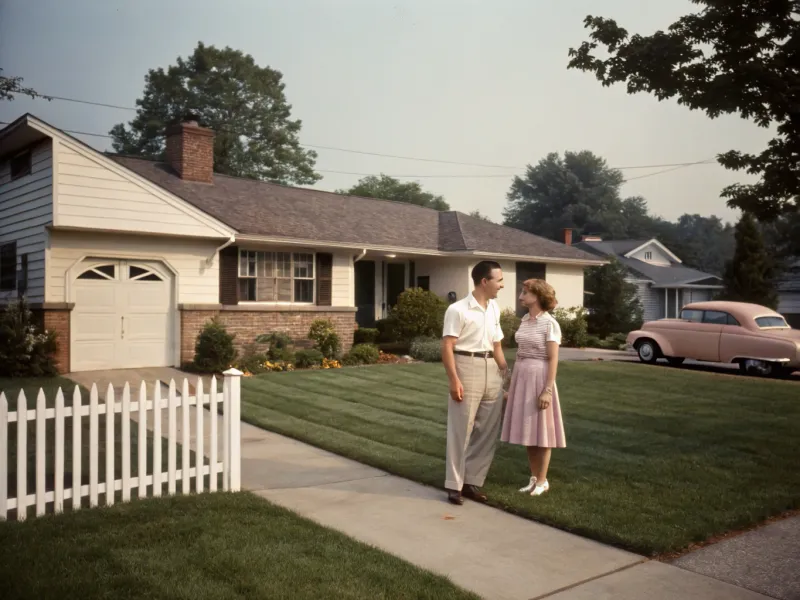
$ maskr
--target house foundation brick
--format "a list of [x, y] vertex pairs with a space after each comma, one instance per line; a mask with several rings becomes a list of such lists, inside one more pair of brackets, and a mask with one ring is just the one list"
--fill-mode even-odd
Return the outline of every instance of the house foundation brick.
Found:
[[45, 303], [43, 304], [33, 304], [29, 306], [36, 326], [43, 331], [54, 331], [56, 335], [57, 348], [55, 356], [56, 368], [60, 374], [69, 373], [71, 368], [70, 343], [70, 327], [72, 304], [62, 303]]
[[211, 310], [195, 309], [182, 307], [180, 312], [181, 318], [181, 364], [191, 362], [194, 358], [197, 337], [207, 322], [217, 315], [229, 333], [235, 334], [234, 345], [240, 354], [247, 345], [254, 344], [257, 335], [278, 332], [288, 333], [298, 347], [309, 346], [308, 333], [312, 322], [317, 319], [331, 319], [339, 336], [343, 351], [348, 351], [352, 346], [355, 327], [355, 310], [316, 310], [312, 311], [300, 310], [277, 311], [273, 310], [247, 310], [240, 305]]

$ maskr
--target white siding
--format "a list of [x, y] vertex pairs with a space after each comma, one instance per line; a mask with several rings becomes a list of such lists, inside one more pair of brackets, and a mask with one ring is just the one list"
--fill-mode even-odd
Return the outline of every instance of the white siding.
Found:
[[465, 297], [472, 289], [470, 276], [471, 264], [467, 259], [439, 258], [432, 258], [416, 261], [416, 276], [430, 276], [430, 291], [446, 300], [449, 291], [454, 291], [459, 299]]
[[348, 253], [335, 253], [333, 257], [332, 284], [332, 306], [350, 307], [354, 306], [355, 292], [354, 294], [353, 257]]
[[644, 322], [656, 320], [662, 317], [664, 313], [664, 303], [663, 290], [654, 289], [650, 283], [644, 282], [635, 283], [637, 290], [637, 295], [643, 307], [643, 318]]
[[91, 151], [59, 142], [56, 153], [57, 169], [56, 226], [91, 228], [109, 231], [122, 231], [157, 234], [215, 237], [221, 235], [179, 201], [168, 199], [167, 193], [156, 193], [120, 166], [115, 165], [111, 168], [105, 164], [103, 159], [93, 156]]
[[206, 259], [213, 255], [220, 241], [210, 240], [174, 238], [158, 236], [145, 236], [82, 232], [53, 231], [51, 235], [49, 260], [45, 298], [47, 302], [58, 302], [73, 301], [67, 297], [66, 284], [69, 270], [81, 257], [104, 258], [132, 258], [156, 260], [163, 260], [176, 271], [179, 304], [215, 304], [219, 302], [219, 286], [218, 282], [219, 262], [217, 257], [211, 266], [207, 266]]
[[[21, 254], [28, 254], [28, 287], [26, 295], [30, 302], [44, 302], [45, 254], [47, 239], [47, 231], [45, 227], [53, 223], [52, 181], [53, 177], [51, 140], [46, 140], [32, 149], [32, 174], [10, 181], [10, 162], [0, 163], [0, 244], [13, 241], [17, 241], [17, 262], [19, 267]], [[17, 297], [17, 291], [0, 293], [0, 302]]]
[[584, 268], [580, 266], [558, 264], [556, 263], [550, 263], [546, 265], [546, 281], [555, 289], [558, 305], [561, 308], [583, 307], [584, 303]]
[[779, 295], [779, 302], [777, 312], [784, 315], [791, 314], [800, 314], [800, 292], [781, 292]]
[[[656, 244], [651, 244], [646, 246], [631, 256], [630, 258], [634, 258], [651, 264], [662, 265], [667, 266], [671, 264], [670, 259]], [[653, 253], [652, 254], [651, 258], [645, 258], [647, 252]]]

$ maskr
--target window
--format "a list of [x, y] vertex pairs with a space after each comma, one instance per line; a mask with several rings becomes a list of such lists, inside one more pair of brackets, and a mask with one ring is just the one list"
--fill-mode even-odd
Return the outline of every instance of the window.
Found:
[[703, 322], [703, 311], [701, 310], [685, 309], [681, 311], [681, 319], [686, 320], [697, 323]]
[[91, 268], [85, 271], [78, 276], [77, 279], [86, 280], [111, 280], [116, 279], [116, 265], [112, 264], [106, 265], [99, 265]]
[[31, 151], [26, 151], [12, 158], [10, 162], [10, 171], [12, 181], [31, 173]]
[[162, 278], [151, 270], [135, 266], [129, 266], [128, 280], [137, 281], [162, 281]]
[[315, 256], [310, 253], [269, 252], [241, 250], [239, 258], [239, 298], [243, 301], [300, 303], [310, 304], [314, 302]]
[[426, 291], [430, 290], [430, 276], [418, 276], [417, 279], [417, 287], [422, 289]]
[[782, 316], [765, 316], [755, 318], [755, 322], [759, 328], [789, 328], [789, 326], [785, 320]]
[[0, 246], [0, 291], [10, 291], [16, 289], [17, 263], [16, 242], [11, 242]]
[[720, 325], [739, 325], [738, 321], [731, 315], [725, 312], [719, 311], [705, 311], [703, 321], [704, 323]]
[[652, 252], [653, 251], [646, 251], [644, 255], [645, 260], [652, 260], [653, 257]]

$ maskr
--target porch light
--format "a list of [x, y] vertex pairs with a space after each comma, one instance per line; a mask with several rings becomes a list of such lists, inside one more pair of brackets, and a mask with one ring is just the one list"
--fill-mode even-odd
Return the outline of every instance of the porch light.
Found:
[[396, 258], [396, 254], [386, 254], [385, 257], [388, 258], [392, 259]]

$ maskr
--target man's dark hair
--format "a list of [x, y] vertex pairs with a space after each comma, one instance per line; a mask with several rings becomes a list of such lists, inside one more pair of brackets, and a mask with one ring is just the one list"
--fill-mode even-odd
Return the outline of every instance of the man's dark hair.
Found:
[[492, 279], [492, 271], [495, 269], [502, 269], [501, 265], [494, 261], [482, 261], [476, 264], [471, 273], [472, 280], [476, 286], [480, 284], [483, 279]]

